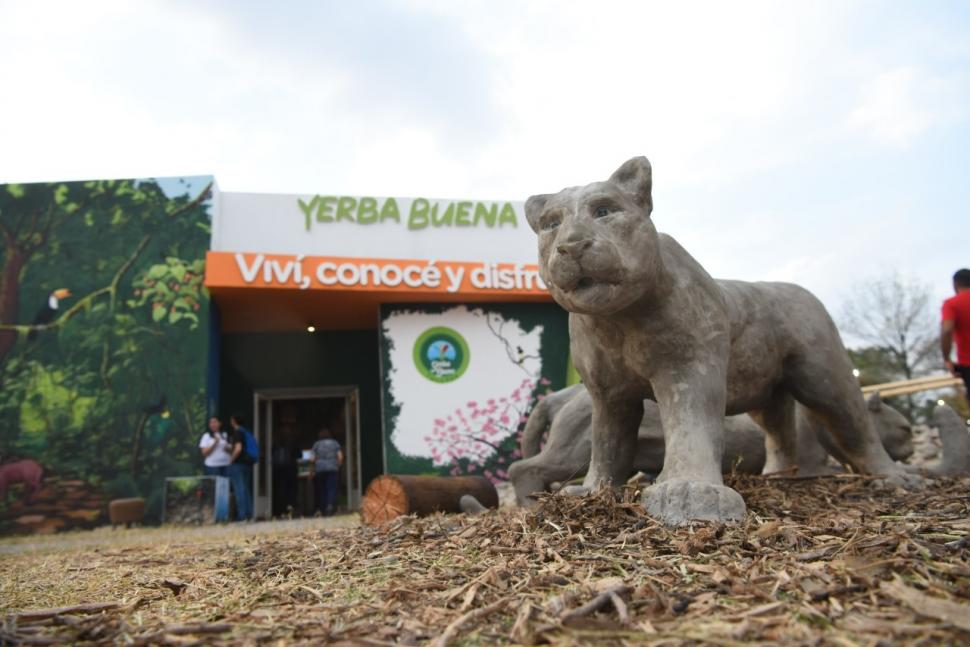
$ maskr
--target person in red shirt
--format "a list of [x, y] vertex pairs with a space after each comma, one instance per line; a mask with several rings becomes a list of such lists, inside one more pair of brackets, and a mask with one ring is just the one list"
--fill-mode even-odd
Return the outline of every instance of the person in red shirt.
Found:
[[[941, 337], [941, 348], [946, 368], [955, 376], [961, 376], [966, 388], [968, 400], [970, 397], [970, 269], [960, 269], [953, 275], [953, 284], [956, 295], [943, 303], [942, 310]], [[957, 359], [955, 363], [950, 360], [953, 341], [957, 345]]]

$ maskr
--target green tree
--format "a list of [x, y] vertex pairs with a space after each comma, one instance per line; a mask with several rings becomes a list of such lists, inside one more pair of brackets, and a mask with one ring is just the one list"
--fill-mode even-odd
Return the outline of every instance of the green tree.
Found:
[[[192, 472], [197, 461], [194, 440], [205, 418], [204, 370], [207, 303], [202, 285], [209, 222], [208, 207], [209, 185], [195, 194], [169, 198], [156, 181], [125, 180], [0, 186], [0, 232], [2, 236], [0, 302], [0, 454], [36, 457], [52, 472], [86, 480], [114, 494], [149, 496], [151, 512], [157, 512], [163, 476]], [[52, 314], [47, 303], [52, 293], [70, 291]]]
[[902, 369], [898, 364], [896, 356], [890, 350], [880, 347], [862, 347], [847, 349], [854, 368], [859, 371], [859, 383], [863, 386], [886, 383], [898, 380], [904, 373]]

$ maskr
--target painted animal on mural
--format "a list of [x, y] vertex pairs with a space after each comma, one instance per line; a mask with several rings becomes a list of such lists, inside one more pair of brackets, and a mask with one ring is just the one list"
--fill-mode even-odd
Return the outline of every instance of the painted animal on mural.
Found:
[[[528, 419], [520, 442], [524, 458], [510, 465], [509, 474], [519, 505], [534, 505], [533, 493], [544, 491], [553, 483], [565, 481], [584, 474], [589, 465], [591, 450], [592, 399], [583, 385], [575, 385], [548, 395], [535, 406]], [[724, 447], [721, 463], [722, 472], [761, 473], [765, 463], [765, 433], [747, 413], [724, 418]], [[827, 430], [801, 406], [796, 406], [796, 432], [798, 436], [798, 472], [793, 476], [812, 476], [836, 471], [825, 448], [834, 445]], [[912, 428], [906, 417], [875, 395], [867, 399], [867, 409], [883, 445], [894, 460], [903, 461], [913, 455]], [[664, 436], [657, 404], [646, 399], [639, 429], [634, 469], [654, 476], [662, 470], [664, 459]], [[546, 442], [539, 451], [544, 437]]]
[[825, 421], [847, 462], [858, 472], [881, 475], [887, 483], [914, 486], [922, 480], [892, 461], [875, 432], [835, 325], [821, 303], [809, 291], [792, 284], [715, 280], [670, 236], [658, 233], [652, 222], [652, 168], [644, 156], [628, 160], [606, 181], [528, 198], [525, 217], [538, 236], [540, 274], [555, 300], [568, 311], [572, 358], [593, 400], [591, 463], [583, 485], [587, 490], [621, 483], [632, 470], [644, 399], [657, 401], [666, 437], [666, 461], [656, 483], [644, 490], [643, 502], [649, 513], [671, 525], [695, 520], [740, 520], [747, 512], [742, 496], [722, 483], [723, 416], [747, 412], [767, 431], [765, 472], [784, 472], [796, 467], [795, 401]]
[[44, 472], [43, 468], [37, 461], [30, 459], [23, 459], [6, 463], [0, 465], [0, 500], [5, 497], [10, 486], [18, 484], [24, 485], [24, 500], [30, 502], [34, 496], [41, 488]]

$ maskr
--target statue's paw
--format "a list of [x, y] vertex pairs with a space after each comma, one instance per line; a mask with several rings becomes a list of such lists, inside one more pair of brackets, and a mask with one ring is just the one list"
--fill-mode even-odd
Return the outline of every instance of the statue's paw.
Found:
[[527, 509], [531, 509], [535, 508], [539, 506], [539, 502], [536, 497], [531, 495], [527, 496], [517, 496], [517, 504], [521, 507]]
[[731, 488], [718, 484], [680, 479], [673, 479], [649, 486], [643, 493], [642, 502], [648, 513], [669, 525], [682, 525], [694, 520], [724, 522], [743, 520], [746, 512], [746, 507], [741, 495]]
[[563, 487], [560, 491], [562, 494], [569, 496], [581, 497], [590, 494], [592, 490], [588, 486], [575, 484]]
[[462, 512], [475, 515], [483, 513], [487, 511], [487, 508], [478, 501], [474, 496], [465, 494], [459, 499], [459, 506]]
[[920, 474], [911, 472], [901, 466], [897, 466], [893, 471], [875, 481], [877, 487], [885, 487], [892, 488], [901, 487], [910, 490], [923, 490], [926, 486], [926, 479]]
[[782, 478], [787, 477], [794, 477], [800, 470], [801, 466], [793, 462], [786, 460], [773, 459], [773, 457], [769, 455], [766, 460], [765, 464], [762, 469], [762, 474], [766, 476], [774, 476]]

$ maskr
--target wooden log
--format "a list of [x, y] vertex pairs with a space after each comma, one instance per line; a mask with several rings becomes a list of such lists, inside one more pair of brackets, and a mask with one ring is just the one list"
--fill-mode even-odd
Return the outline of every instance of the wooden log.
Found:
[[32, 525], [41, 523], [45, 520], [45, 516], [40, 514], [32, 514], [30, 515], [24, 515], [19, 517], [15, 520], [17, 524], [26, 525]]
[[56, 533], [66, 528], [66, 524], [63, 519], [55, 518], [48, 518], [44, 521], [31, 527], [31, 534], [47, 535]]
[[85, 522], [96, 522], [101, 516], [101, 510], [96, 508], [92, 509], [82, 509], [64, 512], [62, 515], [70, 519]]
[[394, 475], [378, 476], [368, 487], [362, 501], [361, 511], [363, 522], [369, 525], [377, 525], [403, 515], [414, 514], [422, 516], [440, 512], [460, 513], [459, 501], [463, 495], [472, 495], [486, 507], [494, 508], [498, 507], [498, 496], [494, 485], [486, 478], [479, 476], [461, 476], [457, 477]]
[[133, 523], [141, 523], [144, 517], [146, 503], [144, 498], [125, 498], [112, 500], [108, 505], [109, 517], [112, 525], [123, 524], [129, 526]]

